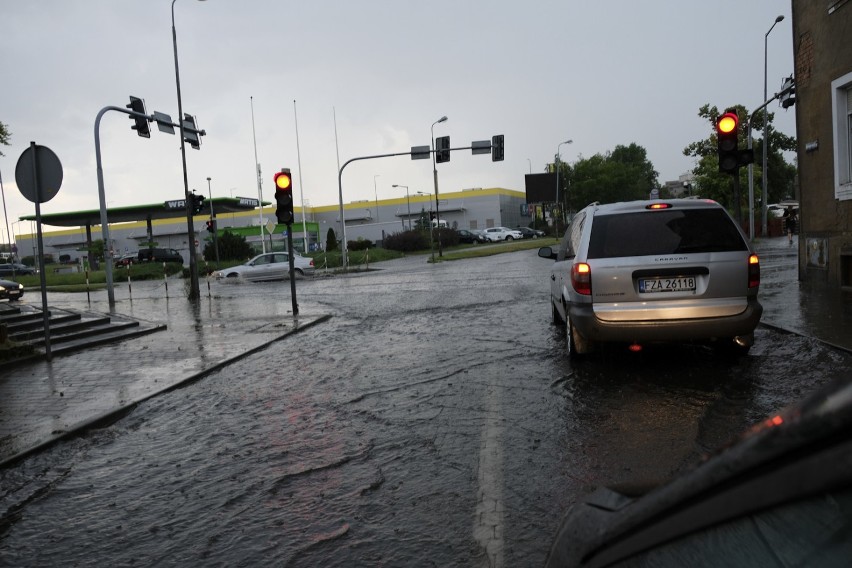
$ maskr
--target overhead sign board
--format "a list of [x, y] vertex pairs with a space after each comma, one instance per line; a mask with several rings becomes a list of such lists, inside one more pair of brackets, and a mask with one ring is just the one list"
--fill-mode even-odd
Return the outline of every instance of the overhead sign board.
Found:
[[259, 207], [260, 203], [258, 199], [239, 197], [239, 204], [242, 206], [255, 207]]
[[481, 154], [487, 154], [491, 153], [492, 143], [488, 140], [483, 141], [474, 141], [471, 143], [472, 151], [472, 155]]
[[431, 154], [430, 146], [426, 145], [427, 146], [415, 146], [411, 147], [411, 160], [424, 159], [429, 159]]
[[158, 128], [161, 132], [174, 135], [174, 125], [170, 116], [170, 115], [156, 111], [153, 114], [154, 120], [157, 122]]
[[164, 207], [169, 210], [177, 210], [186, 208], [186, 199], [181, 199], [179, 200], [172, 200], [164, 202]]

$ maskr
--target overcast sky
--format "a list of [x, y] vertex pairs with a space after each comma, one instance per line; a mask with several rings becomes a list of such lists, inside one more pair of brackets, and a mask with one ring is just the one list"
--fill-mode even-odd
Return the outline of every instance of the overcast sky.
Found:
[[[497, 134], [505, 134], [505, 162], [459, 150], [438, 168], [441, 193], [474, 187], [503, 187], [523, 191], [525, 174], [542, 172], [562, 141], [561, 159], [570, 162], [635, 142], [645, 148], [662, 182], [676, 179], [695, 165], [681, 150], [690, 143], [708, 136], [712, 127], [696, 115], [702, 105], [758, 107], [763, 101], [764, 38], [778, 14], [785, 17], [768, 36], [768, 86], [771, 95], [793, 71], [790, 0], [610, 0], [606, 1], [406, 0], [207, 0], [178, 0], [174, 5], [183, 107], [208, 132], [199, 151], [186, 147], [189, 187], [207, 195], [210, 176], [213, 196], [257, 197], [255, 137], [264, 201], [273, 199], [272, 174], [283, 166], [292, 169], [296, 184], [296, 204], [331, 205], [338, 203], [338, 166], [355, 157], [409, 151], [411, 146], [430, 144], [430, 125], [445, 114], [449, 120], [434, 127], [435, 136], [450, 135], [452, 147], [464, 147]], [[63, 163], [64, 179], [59, 194], [41, 207], [47, 213], [99, 208], [93, 124], [101, 108], [126, 105], [131, 94], [145, 99], [148, 112], [159, 111], [178, 118], [170, 0], [0, 0], [0, 119], [12, 132], [11, 146], [0, 146], [0, 165], [9, 223], [34, 212], [34, 205], [21, 196], [14, 179], [17, 160], [32, 141], [52, 149]], [[107, 111], [100, 128], [106, 199], [111, 208], [183, 198], [179, 137], [153, 130], [150, 140], [137, 136], [127, 115]], [[433, 192], [431, 161], [395, 157], [353, 162], [343, 172], [344, 201], [405, 196], [405, 190]], [[795, 136], [794, 112], [772, 104], [777, 129]], [[13, 226], [13, 233], [30, 232], [29, 222]]]

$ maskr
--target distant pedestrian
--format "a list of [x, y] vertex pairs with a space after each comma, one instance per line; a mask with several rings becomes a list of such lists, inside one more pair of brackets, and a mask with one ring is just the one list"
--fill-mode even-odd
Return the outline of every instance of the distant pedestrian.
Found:
[[783, 218], [785, 227], [788, 237], [788, 242], [792, 245], [792, 237], [796, 230], [797, 218], [797, 214], [795, 210], [791, 206], [787, 206], [783, 214]]

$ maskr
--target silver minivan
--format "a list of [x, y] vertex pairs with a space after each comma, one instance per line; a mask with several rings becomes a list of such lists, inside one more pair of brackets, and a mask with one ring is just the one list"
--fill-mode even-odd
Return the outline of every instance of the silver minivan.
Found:
[[721, 351], [739, 355], [746, 354], [754, 341], [754, 332], [763, 310], [757, 298], [760, 280], [759, 260], [743, 232], [723, 207], [711, 200], [673, 199], [589, 205], [575, 215], [556, 251], [547, 246], [540, 249], [538, 256], [555, 260], [550, 276], [552, 318], [555, 323], [565, 325], [569, 356], [585, 355], [602, 343], [625, 343], [635, 352], [648, 343], [691, 342], [709, 343]]

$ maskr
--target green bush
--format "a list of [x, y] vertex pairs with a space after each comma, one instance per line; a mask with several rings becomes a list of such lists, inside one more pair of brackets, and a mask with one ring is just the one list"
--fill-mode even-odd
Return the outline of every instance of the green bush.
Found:
[[394, 233], [385, 237], [383, 241], [383, 246], [385, 249], [402, 252], [412, 252], [426, 250], [430, 249], [430, 239], [428, 230], [424, 231], [418, 230], [411, 230], [407, 231]]
[[361, 237], [354, 241], [347, 241], [347, 247], [349, 251], [361, 251], [369, 249], [375, 247], [374, 243]]

